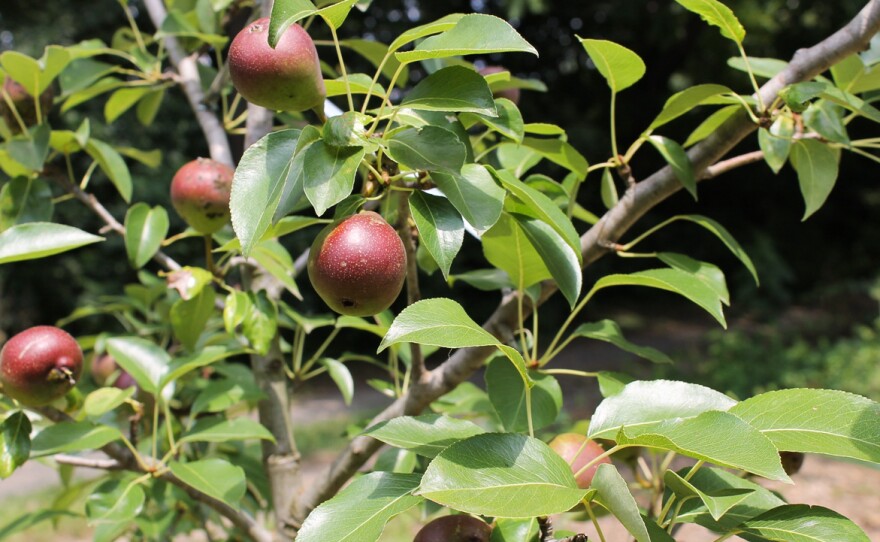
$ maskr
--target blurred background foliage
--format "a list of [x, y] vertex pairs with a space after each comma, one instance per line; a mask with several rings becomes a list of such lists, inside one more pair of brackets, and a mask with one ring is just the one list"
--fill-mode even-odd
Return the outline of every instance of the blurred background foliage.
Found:
[[[790, 166], [775, 176], [763, 162], [748, 166], [700, 186], [698, 203], [683, 192], [655, 209], [632, 230], [638, 232], [674, 213], [701, 213], [722, 222], [745, 246], [758, 267], [762, 283], [759, 290], [721, 245], [705, 232], [682, 226], [670, 228], [653, 238], [645, 249], [677, 250], [720, 265], [727, 273], [732, 293], [732, 332], [711, 331], [701, 342], [678, 349], [681, 363], [669, 376], [687, 372], [704, 383], [742, 396], [776, 387], [815, 385], [836, 387], [879, 397], [877, 360], [880, 355], [880, 327], [873, 325], [878, 301], [871, 297], [880, 258], [880, 196], [876, 163], [845, 154], [835, 190], [821, 211], [802, 223], [803, 202]], [[491, 13], [508, 19], [540, 53], [540, 57], [510, 54], [471, 59], [480, 64], [503, 64], [516, 76], [539, 79], [549, 87], [546, 93], [524, 91], [520, 107], [527, 122], [552, 122], [565, 128], [573, 145], [593, 164], [608, 157], [608, 90], [575, 37], [611, 39], [636, 51], [648, 66], [644, 79], [618, 97], [618, 140], [624, 148], [644, 129], [671, 93], [698, 83], [720, 83], [748, 93], [747, 76], [727, 66], [727, 59], [737, 54], [731, 43], [671, 0], [374, 0], [366, 13], [354, 12], [341, 30], [341, 37], [363, 37], [388, 43], [403, 30], [453, 12], [472, 11]], [[61, 256], [0, 267], [0, 330], [10, 334], [30, 325], [57, 321], [79, 306], [105, 295], [117, 295], [137, 277], [126, 261], [121, 239], [111, 237], [107, 243]], [[109, 43], [125, 18], [114, 0], [3, 0], [0, 4], [0, 51], [14, 49], [38, 57], [45, 45], [99, 38]], [[750, 56], [790, 59], [798, 48], [810, 46], [845, 24], [865, 3], [860, 0], [726, 0], [748, 31], [744, 45]], [[182, 94], [176, 90], [167, 94], [155, 124], [142, 128], [130, 112], [110, 127], [92, 122], [94, 136], [143, 149], [160, 146], [164, 160], [156, 170], [130, 163], [135, 181], [135, 200], [165, 205], [171, 176], [180, 165], [207, 150]], [[661, 319], [685, 318], [711, 329], [712, 323], [682, 301], [642, 289], [624, 289], [600, 295], [589, 312], [592, 319], [616, 315], [634, 333]], [[53, 126], [75, 127], [86, 115], [101, 120], [105, 96], [52, 119]], [[96, 231], [101, 224], [77, 203], [57, 204], [56, 219]], [[609, 257], [587, 270], [586, 285], [603, 273], [633, 271], [650, 263]], [[702, 108], [660, 131], [681, 142], [708, 113]], [[170, 254], [198, 266], [202, 262], [198, 238], [172, 245]], [[581, 191], [581, 203], [596, 214], [603, 212], [596, 174]], [[632, 164], [637, 179], [663, 165], [660, 158], [644, 149]], [[476, 243], [456, 261], [453, 271], [486, 266]], [[567, 314], [567, 306], [557, 299], [542, 311], [542, 324], [551, 328]], [[121, 220], [126, 208], [112, 191], [95, 182], [92, 188]], [[84, 332], [113, 327], [112, 319], [92, 318], [75, 323]], [[153, 28], [139, 0], [128, 0], [141, 28]], [[442, 276], [425, 281], [426, 297], [443, 291]], [[487, 302], [473, 301], [472, 316], [480, 318], [493, 308]], [[229, 24], [232, 31], [244, 24], [250, 3], [244, 0], [239, 16]], [[351, 53], [345, 59], [364, 72], [370, 68]], [[318, 23], [311, 29], [316, 40], [330, 37]], [[454, 294], [466, 303], [486, 297], [463, 295], [463, 285]], [[734, 152], [746, 152], [758, 148], [752, 137]], [[307, 245], [306, 237], [291, 240], [292, 252]], [[183, 229], [183, 223], [172, 213], [172, 233]], [[306, 297], [313, 313], [323, 310], [313, 297]], [[321, 57], [333, 65], [333, 51], [324, 47]], [[184, 8], [195, 0], [175, 0], [168, 2]], [[542, 166], [547, 174], [560, 176], [551, 166]], [[424, 75], [414, 68], [411, 81]]]

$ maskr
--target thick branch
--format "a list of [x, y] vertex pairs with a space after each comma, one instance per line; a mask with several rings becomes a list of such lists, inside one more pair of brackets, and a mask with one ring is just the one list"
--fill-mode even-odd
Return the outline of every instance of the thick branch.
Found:
[[[199, 75], [196, 55], [187, 55], [177, 39], [173, 36], [165, 36], [164, 41], [170, 60], [178, 75], [182, 87], [208, 144], [211, 158], [217, 161], [234, 166], [231, 150], [224, 127], [218, 119], [216, 114], [206, 105]], [[155, 27], [160, 28], [167, 15], [163, 0], [144, 0], [144, 4]]]
[[[780, 90], [786, 85], [810, 79], [844, 58], [866, 48], [871, 38], [880, 28], [880, 0], [871, 0], [853, 20], [842, 29], [813, 47], [799, 50], [786, 68], [761, 88], [762, 103], [772, 103]], [[682, 186], [669, 167], [665, 167], [633, 187], [631, 197], [624, 197], [581, 237], [581, 247], [585, 265], [591, 264], [608, 252], [603, 241], [618, 239], [649, 210], [679, 190]], [[446, 361], [428, 374], [424, 381], [415, 383], [410, 390], [376, 417], [374, 423], [401, 415], [418, 413], [433, 401], [471, 376], [492, 352], [492, 348], [468, 348], [458, 350]], [[381, 447], [381, 443], [367, 437], [356, 437], [326, 471], [311, 484], [307, 493], [299, 501], [294, 516], [301, 520], [316, 506], [331, 496]], [[757, 127], [743, 114], [730, 119], [708, 138], [691, 149], [688, 154], [698, 178], [704, 177], [703, 172], [722, 157]], [[516, 300], [513, 295], [507, 295], [483, 327], [503, 340], [510, 335], [510, 330], [517, 322]], [[544, 284], [542, 300], [556, 292], [555, 284]]]

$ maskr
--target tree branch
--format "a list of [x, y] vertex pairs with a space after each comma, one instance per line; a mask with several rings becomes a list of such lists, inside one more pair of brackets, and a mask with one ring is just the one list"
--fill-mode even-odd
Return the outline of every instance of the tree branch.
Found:
[[[205, 102], [205, 95], [202, 89], [197, 63], [197, 57], [193, 55], [187, 55], [177, 39], [173, 36], [165, 36], [164, 42], [172, 65], [178, 74], [181, 85], [208, 144], [210, 158], [228, 165], [234, 166], [230, 145], [224, 128], [217, 116], [208, 106]], [[159, 29], [167, 16], [167, 12], [163, 0], [144, 0], [144, 4], [155, 27]]]
[[[763, 103], [772, 103], [782, 88], [789, 84], [810, 79], [844, 58], [866, 48], [871, 38], [880, 28], [880, 0], [870, 0], [855, 18], [843, 28], [813, 47], [798, 51], [788, 66], [762, 87], [760, 92]], [[635, 186], [631, 197], [623, 198], [581, 237], [581, 248], [585, 266], [593, 263], [608, 252], [603, 241], [618, 239], [644, 214], [682, 188], [670, 167], [666, 166]], [[418, 413], [435, 400], [471, 376], [495, 349], [487, 347], [459, 349], [441, 365], [427, 374], [423, 382], [414, 382], [409, 391], [374, 418], [374, 423], [398, 416]], [[357, 437], [318, 478], [311, 482], [308, 489], [298, 501], [294, 516], [301, 521], [313, 508], [336, 493], [349, 478], [381, 447], [381, 443], [369, 437]], [[698, 178], [704, 178], [703, 172], [720, 159], [757, 127], [743, 113], [728, 120], [708, 138], [693, 147], [688, 154]], [[492, 315], [483, 325], [484, 329], [505, 341], [517, 321], [516, 300], [513, 294], [504, 297]], [[556, 286], [551, 283], [544, 283], [540, 302], [556, 292]]]

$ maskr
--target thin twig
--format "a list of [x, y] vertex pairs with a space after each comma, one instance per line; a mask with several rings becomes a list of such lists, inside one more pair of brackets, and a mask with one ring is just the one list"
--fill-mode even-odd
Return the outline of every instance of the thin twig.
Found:
[[80, 467], [104, 470], [124, 470], [125, 466], [115, 459], [109, 458], [95, 458], [76, 456], [64, 454], [57, 454], [54, 458], [57, 463]]

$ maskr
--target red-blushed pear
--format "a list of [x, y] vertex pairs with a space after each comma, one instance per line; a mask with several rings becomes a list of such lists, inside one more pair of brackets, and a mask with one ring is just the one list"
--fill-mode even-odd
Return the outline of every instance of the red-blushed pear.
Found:
[[207, 158], [198, 158], [182, 166], [173, 177], [170, 191], [172, 204], [177, 212], [190, 227], [203, 234], [212, 234], [228, 223], [230, 216], [229, 202], [234, 169], [224, 164]]
[[[6, 124], [13, 133], [21, 133], [21, 125], [16, 117], [16, 112], [25, 126], [31, 126], [37, 123], [38, 118], [36, 104], [32, 95], [19, 83], [7, 76], [3, 80], [2, 93], [6, 96], [0, 96], [0, 112]], [[53, 103], [54, 95], [51, 85], [39, 97], [40, 115], [44, 120]], [[4, 97], [8, 97], [15, 111], [10, 106]]]
[[[509, 88], [498, 90], [493, 93], [493, 97], [498, 98], [506, 98], [515, 104], [519, 104], [520, 94], [520, 88]], [[501, 66], [488, 65], [478, 69], [478, 73], [484, 76], [507, 71], [507, 69]]]
[[43, 406], [65, 395], [76, 383], [82, 370], [83, 356], [82, 350], [75, 339], [65, 331], [53, 326], [36, 326], [27, 329], [9, 339], [0, 352], [0, 383], [3, 387], [3, 393], [27, 406]]
[[491, 526], [485, 522], [472, 516], [460, 514], [439, 517], [424, 525], [416, 535], [413, 542], [489, 542], [492, 530]]
[[320, 63], [314, 43], [306, 31], [299, 25], [293, 24], [284, 31], [274, 49], [268, 43], [269, 18], [261, 18], [247, 25], [233, 40], [229, 48], [228, 62], [231, 79], [237, 91], [249, 102], [271, 110], [302, 111], [313, 109], [321, 104], [327, 95], [320, 68]]
[[348, 217], [328, 225], [316, 238], [311, 248], [307, 268], [310, 281], [316, 292], [332, 310], [344, 315], [359, 316], [368, 316], [376, 314], [389, 307], [399, 295], [405, 279], [407, 258], [403, 243], [394, 229], [377, 212], [365, 211]]
[[608, 457], [603, 458], [579, 474], [578, 473], [583, 467], [605, 452], [600, 445], [582, 435], [574, 433], [563, 433], [555, 437], [548, 445], [570, 465], [573, 472], [576, 476], [577, 486], [583, 489], [589, 488], [598, 466], [603, 463], [612, 463]]

